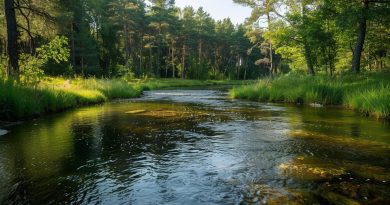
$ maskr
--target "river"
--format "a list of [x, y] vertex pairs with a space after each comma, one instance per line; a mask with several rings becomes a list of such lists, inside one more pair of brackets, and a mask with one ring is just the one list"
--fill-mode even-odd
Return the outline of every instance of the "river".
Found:
[[43, 117], [6, 128], [10, 132], [0, 137], [0, 203], [9, 204], [216, 204], [390, 204], [390, 127], [388, 123], [364, 117], [352, 111], [333, 108], [314, 108], [262, 103], [229, 99], [222, 90], [163, 90], [146, 92], [142, 98], [116, 101], [97, 106], [85, 107]]

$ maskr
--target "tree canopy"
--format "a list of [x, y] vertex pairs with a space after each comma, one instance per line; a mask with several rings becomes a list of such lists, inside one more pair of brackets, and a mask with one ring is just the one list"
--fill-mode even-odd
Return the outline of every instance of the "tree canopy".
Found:
[[337, 72], [386, 69], [389, 64], [388, 52], [390, 48], [390, 3], [385, 0], [300, 0], [235, 0], [236, 3], [253, 8], [252, 15], [242, 25], [234, 25], [229, 19], [215, 20], [201, 8], [187, 7], [183, 9], [176, 7], [174, 0], [154, 0], [146, 2], [142, 0], [56, 0], [51, 1], [33, 0], [5, 0], [0, 3], [0, 25], [0, 46], [2, 75], [20, 75], [24, 66], [19, 55], [26, 54], [33, 56], [38, 55], [37, 49], [49, 43], [59, 35], [67, 39], [67, 46], [70, 52], [68, 61], [46, 61], [42, 67], [46, 75], [70, 75], [112, 77], [127, 75], [200, 79], [248, 79], [290, 71], [305, 72], [313, 75], [317, 73], [328, 73], [332, 75]]

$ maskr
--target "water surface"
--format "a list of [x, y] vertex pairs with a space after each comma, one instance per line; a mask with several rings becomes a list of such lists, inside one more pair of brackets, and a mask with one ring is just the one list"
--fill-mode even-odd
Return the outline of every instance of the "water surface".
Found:
[[269, 104], [228, 99], [224, 92], [211, 90], [165, 90], [146, 92], [142, 98], [133, 100], [123, 100], [96, 106], [78, 109], [37, 119], [7, 128], [10, 132], [0, 138], [0, 203], [7, 204], [195, 204], [338, 204], [390, 204], [390, 124], [363, 117], [351, 111], [336, 109], [311, 108]]

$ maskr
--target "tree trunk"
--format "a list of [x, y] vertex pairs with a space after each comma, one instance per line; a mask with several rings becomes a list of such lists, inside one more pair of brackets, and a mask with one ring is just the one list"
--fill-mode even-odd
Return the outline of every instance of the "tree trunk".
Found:
[[139, 53], [140, 51], [139, 57], [140, 55], [139, 60], [139, 67], [138, 76], [141, 76], [142, 72], [143, 62], [143, 47], [144, 47], [143, 43], [143, 39], [142, 36], [144, 35], [140, 35], [141, 37], [141, 42], [140, 49]]
[[305, 41], [304, 44], [304, 50], [305, 58], [307, 66], [307, 70], [308, 74], [313, 75], [315, 75], [314, 68], [312, 60], [311, 51], [310, 47]]
[[236, 75], [237, 78], [235, 79], [239, 80], [240, 78], [240, 71], [241, 61], [241, 57], [238, 53], [237, 58], [236, 67], [236, 71], [237, 77]]
[[128, 62], [130, 57], [129, 37], [127, 25], [125, 22], [123, 26], [124, 28], [124, 36], [125, 40], [124, 38], [125, 42], [124, 42], [125, 44], [125, 60], [126, 66], [128, 66]]
[[[312, 57], [311, 49], [309, 44], [305, 36], [301, 37], [303, 38], [304, 54], [307, 66], [307, 73], [311, 75], [315, 75], [314, 68]], [[306, 11], [307, 13], [306, 5], [304, 1], [301, 1], [301, 5], [302, 9], [301, 13], [302, 17], [303, 25], [305, 25], [307, 20]]]
[[[269, 57], [270, 61], [270, 73], [272, 77], [273, 75], [274, 70], [273, 65], [273, 52], [272, 43], [270, 39], [268, 40], [269, 44], [269, 55], [270, 59]], [[271, 13], [267, 12], [267, 18], [268, 30], [270, 33], [270, 22], [271, 24], [270, 14]]]
[[19, 66], [18, 62], [19, 58], [19, 51], [17, 39], [18, 39], [17, 23], [16, 18], [14, 4], [14, 0], [5, 0], [4, 3], [7, 28], [7, 41], [8, 63], [8, 71], [7, 69], [8, 76], [11, 76], [17, 79], [19, 78]]
[[85, 77], [84, 66], [84, 57], [81, 57], [81, 63], [80, 61], [81, 67], [81, 72], [83, 77]]
[[161, 63], [160, 59], [161, 53], [161, 31], [159, 31], [159, 33], [157, 41], [157, 49], [156, 64], [156, 68], [157, 68], [156, 72], [156, 76], [161, 77]]
[[172, 58], [171, 56], [172, 60], [171, 58], [172, 62], [172, 78], [175, 78], [175, 60], [174, 62], [175, 48], [173, 43], [172, 45], [172, 54], [171, 52]]
[[168, 47], [168, 55], [166, 59], [165, 68], [165, 78], [168, 78], [168, 65], [169, 59], [168, 59], [171, 53], [171, 48]]
[[244, 74], [244, 80], [246, 80], [247, 71], [247, 67], [245, 67]]
[[244, 76], [244, 80], [246, 80], [247, 76], [246, 78], [247, 74], [248, 61], [248, 57], [247, 56], [245, 60], [245, 64], [244, 67], [245, 65]]
[[152, 60], [153, 62], [152, 55], [152, 49], [150, 46], [149, 51], [149, 70], [152, 71], [153, 69]]
[[276, 72], [275, 70], [274, 72], [275, 67], [274, 69], [273, 56], [273, 49], [271, 40], [269, 40], [270, 57], [270, 69], [273, 76]]
[[160, 43], [157, 47], [157, 51], [156, 64], [157, 65], [156, 68], [157, 66], [156, 75], [157, 77], [161, 77], [161, 71], [160, 58], [161, 52], [160, 47]]
[[185, 61], [186, 49], [185, 45], [183, 45], [182, 60], [182, 73], [180, 74], [183, 76], [181, 76], [183, 80], [185, 77]]
[[75, 43], [74, 30], [73, 21], [71, 24], [71, 49], [72, 55], [71, 57], [72, 61], [72, 65], [74, 69], [76, 66], [76, 56]]
[[201, 39], [198, 44], [198, 67], [196, 73], [197, 79], [200, 79], [201, 78], [200, 75], [201, 70], [203, 70], [202, 65], [203, 67], [202, 63], [202, 59], [203, 43]]
[[360, 72], [360, 67], [361, 57], [364, 45], [366, 33], [367, 21], [367, 12], [369, 7], [369, 2], [368, 0], [364, 0], [363, 5], [363, 7], [361, 17], [359, 23], [359, 35], [356, 44], [353, 54], [352, 65], [351, 71], [354, 73], [356, 73]]

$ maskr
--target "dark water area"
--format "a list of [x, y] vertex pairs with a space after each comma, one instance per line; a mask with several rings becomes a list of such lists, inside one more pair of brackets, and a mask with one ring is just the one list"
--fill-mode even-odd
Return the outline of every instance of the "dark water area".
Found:
[[143, 98], [117, 101], [101, 105], [77, 109], [44, 117], [7, 128], [8, 133], [0, 137], [0, 204], [230, 204], [390, 204], [390, 124], [367, 118], [348, 110], [288, 106], [227, 99], [225, 92], [214, 90], [163, 90], [146, 92]]

